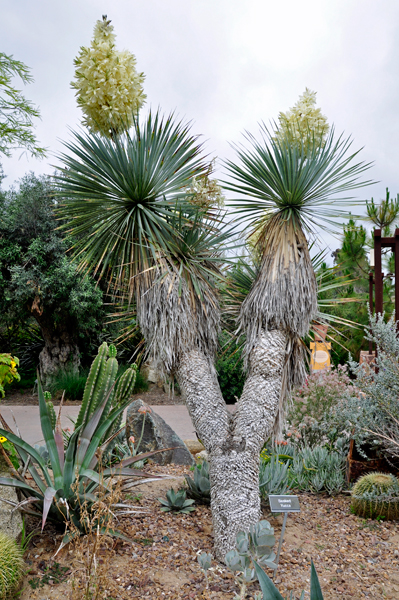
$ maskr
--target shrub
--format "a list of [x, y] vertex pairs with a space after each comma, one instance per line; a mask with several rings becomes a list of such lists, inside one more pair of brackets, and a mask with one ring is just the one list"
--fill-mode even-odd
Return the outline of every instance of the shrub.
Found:
[[16, 597], [10, 595], [15, 593], [21, 582], [24, 570], [23, 552], [13, 539], [8, 536], [4, 533], [0, 531], [0, 600], [4, 600], [7, 598]]
[[84, 371], [77, 373], [71, 370], [61, 371], [55, 376], [49, 390], [54, 395], [58, 392], [65, 392], [65, 398], [71, 400], [81, 400], [83, 396], [88, 374], [88, 371]]
[[305, 384], [294, 391], [292, 399], [292, 407], [289, 413], [288, 420], [292, 425], [297, 426], [302, 422], [305, 415], [314, 419], [319, 420], [323, 418], [323, 415], [338, 404], [349, 389], [353, 389], [353, 385], [348, 375], [348, 367], [339, 364], [337, 368], [315, 372], [309, 375]]
[[20, 376], [17, 371], [17, 367], [19, 366], [19, 359], [8, 354], [2, 353], [4, 354], [0, 354], [0, 396], [4, 397], [5, 394], [3, 385], [10, 384], [15, 378], [18, 382], [20, 380]]
[[350, 367], [357, 377], [356, 386], [359, 391], [360, 402], [354, 408], [353, 428], [358, 448], [364, 443], [380, 446], [390, 460], [394, 457], [399, 457], [399, 339], [396, 328], [396, 323], [392, 317], [386, 324], [382, 317], [372, 316], [366, 337], [374, 341], [377, 348], [376, 370], [354, 362], [350, 362]]
[[370, 473], [360, 478], [354, 486], [352, 492], [351, 511], [358, 516], [365, 518], [376, 518], [381, 517], [390, 520], [395, 520], [399, 518], [399, 480], [391, 474], [377, 473]]
[[241, 349], [237, 346], [228, 341], [226, 334], [221, 337], [222, 352], [219, 355], [215, 365], [216, 370], [221, 391], [224, 399], [227, 404], [234, 404], [241, 395], [245, 380], [245, 374], [243, 370], [243, 362], [241, 356]]

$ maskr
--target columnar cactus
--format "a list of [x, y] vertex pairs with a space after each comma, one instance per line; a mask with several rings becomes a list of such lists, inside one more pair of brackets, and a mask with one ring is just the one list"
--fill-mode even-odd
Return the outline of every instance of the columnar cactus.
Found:
[[377, 473], [370, 473], [360, 478], [353, 487], [352, 494], [351, 509], [354, 514], [364, 518], [372, 518], [383, 517], [389, 520], [397, 520], [399, 517], [399, 482], [397, 478], [391, 474]]
[[[77, 419], [75, 427], [84, 426], [97, 409], [105, 402], [105, 407], [99, 424], [104, 422], [112, 408], [120, 405], [132, 392], [135, 382], [137, 370], [136, 364], [125, 371], [116, 384], [115, 384], [118, 367], [118, 362], [116, 358], [117, 352], [116, 348], [112, 343], [109, 347], [105, 341], [99, 348], [97, 357], [93, 361], [86, 383], [83, 396], [81, 408]], [[114, 424], [113, 429], [105, 434], [104, 439], [119, 429], [120, 423], [120, 419]]]

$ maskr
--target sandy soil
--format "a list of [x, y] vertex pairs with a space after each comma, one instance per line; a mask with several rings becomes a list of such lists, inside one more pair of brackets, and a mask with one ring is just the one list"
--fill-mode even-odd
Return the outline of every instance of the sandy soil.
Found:
[[[157, 497], [163, 495], [171, 485], [176, 489], [183, 484], [183, 474], [189, 472], [187, 468], [171, 466], [165, 468], [149, 464], [148, 469], [154, 472], [173, 475], [176, 479], [150, 483], [134, 489], [127, 499], [148, 510], [145, 515], [123, 517], [118, 526], [133, 540], [131, 545], [120, 541], [114, 543], [112, 549], [99, 562], [107, 572], [107, 580], [98, 600], [149, 598], [155, 600], [163, 598], [178, 600], [207, 599], [231, 600], [238, 589], [230, 572], [222, 565], [215, 562], [209, 577], [209, 590], [197, 560], [197, 553], [201, 551], [212, 552], [213, 537], [210, 508], [200, 505], [189, 516], [161, 512]], [[276, 584], [285, 598], [293, 589], [295, 598], [299, 598], [302, 589], [309, 590], [310, 561], [312, 557], [318, 572], [325, 600], [345, 599], [358, 600], [364, 598], [399, 599], [399, 523], [366, 521], [350, 514], [350, 497], [343, 495], [334, 497], [300, 494], [301, 513], [289, 515]], [[34, 590], [29, 580], [38, 586], [52, 563], [52, 557], [62, 537], [46, 525], [44, 535], [34, 539], [25, 555], [30, 571], [25, 580], [21, 600], [35, 599], [42, 600], [71, 599], [72, 582], [77, 582], [79, 570], [82, 566], [67, 545], [55, 559], [66, 568], [66, 582], [60, 583], [54, 580]], [[276, 538], [281, 532], [282, 516], [273, 517], [265, 510], [264, 515], [275, 529]], [[246, 598], [251, 599], [258, 585], [253, 583]], [[138, 501], [133, 499], [138, 493], [142, 494]]]

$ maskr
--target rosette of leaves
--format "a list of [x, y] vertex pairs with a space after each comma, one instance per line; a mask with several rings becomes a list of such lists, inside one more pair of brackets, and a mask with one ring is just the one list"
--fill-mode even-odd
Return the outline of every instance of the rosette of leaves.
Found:
[[187, 492], [187, 496], [197, 502], [203, 504], [210, 504], [210, 490], [209, 467], [209, 463], [205, 460], [195, 466], [193, 474], [193, 480], [189, 475], [185, 475], [186, 482], [188, 487]]
[[[116, 477], [147, 478], [148, 474], [128, 467], [160, 451], [149, 452], [123, 460], [112, 468], [102, 468], [101, 456], [118, 432], [111, 433], [130, 401], [130, 397], [112, 406], [110, 401], [114, 387], [109, 387], [109, 377], [105, 377], [103, 384], [99, 385], [98, 394], [95, 398], [91, 395], [71, 436], [64, 445], [59, 412], [54, 430], [51, 420], [51, 409], [46, 401], [39, 376], [38, 379], [38, 394], [41, 428], [47, 451], [46, 456], [9, 430], [0, 429], [0, 435], [5, 437], [14, 444], [23, 467], [22, 473], [15, 471], [13, 477], [0, 477], [0, 484], [18, 489], [23, 497], [20, 503], [11, 503], [21, 511], [40, 517], [43, 529], [48, 519], [65, 528], [65, 523], [72, 522], [75, 533], [88, 533], [85, 522], [81, 514], [82, 505], [90, 514], [98, 499], [99, 489], [104, 497], [111, 493], [110, 480]], [[102, 521], [92, 525], [117, 537], [127, 538], [120, 532], [106, 527], [106, 520], [113, 515], [109, 513]], [[87, 389], [97, 390], [89, 376]], [[100, 361], [92, 363], [98, 367], [97, 374], [101, 374]], [[63, 543], [67, 543], [72, 537], [68, 533], [64, 538]], [[106, 363], [105, 373], [110, 374]]]
[[352, 492], [351, 511], [358, 516], [365, 518], [376, 518], [381, 517], [390, 520], [397, 520], [399, 517], [399, 481], [394, 475], [385, 473], [376, 472], [367, 474], [359, 479], [354, 486]]
[[183, 488], [175, 492], [173, 488], [170, 488], [166, 493], [166, 498], [158, 498], [159, 502], [162, 504], [161, 511], [166, 512], [173, 512], [177, 513], [188, 514], [196, 509], [191, 505], [194, 504], [194, 500], [190, 499], [186, 499], [186, 492]]
[[275, 455], [265, 460], [262, 456], [260, 460], [259, 479], [259, 486], [261, 496], [265, 501], [270, 494], [276, 494], [280, 495], [288, 493], [290, 487], [289, 480], [289, 475], [290, 461], [284, 462], [281, 460], [279, 455]]

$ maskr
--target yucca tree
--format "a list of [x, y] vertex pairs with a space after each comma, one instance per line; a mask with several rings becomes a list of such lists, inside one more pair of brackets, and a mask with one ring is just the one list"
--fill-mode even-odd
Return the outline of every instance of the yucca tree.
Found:
[[[327, 141], [323, 148], [315, 148], [305, 156], [287, 144], [269, 138], [268, 161], [256, 153], [240, 156], [255, 173], [229, 163], [230, 172], [240, 178], [227, 186], [257, 200], [257, 218], [264, 208], [273, 212], [260, 239], [265, 248], [261, 273], [242, 307], [241, 329], [246, 335], [249, 372], [243, 394], [233, 415], [228, 411], [220, 390], [213, 364], [221, 317], [217, 285], [231, 231], [222, 222], [223, 215], [192, 207], [187, 196], [191, 178], [202, 170], [199, 148], [184, 126], [176, 127], [168, 120], [168, 135], [160, 117], [150, 117], [144, 127], [136, 123], [131, 133], [113, 141], [80, 134], [68, 148], [71, 154], [63, 156], [65, 167], [59, 180], [60, 191], [64, 197], [61, 215], [70, 220], [70, 230], [78, 241], [74, 248], [83, 268], [95, 270], [123, 293], [135, 311], [148, 348], [162, 363], [165, 369], [176, 374], [196, 430], [209, 454], [212, 511], [216, 554], [220, 560], [234, 547], [236, 534], [260, 520], [260, 506], [258, 482], [259, 450], [272, 431], [278, 407], [290, 375], [286, 365], [298, 343], [298, 336], [306, 333], [316, 305], [316, 285], [307, 247], [305, 219], [320, 204], [320, 212], [333, 188], [338, 191], [359, 185], [356, 178], [366, 167], [359, 164], [352, 168], [344, 157], [349, 143]], [[295, 315], [287, 315], [272, 297], [267, 307], [259, 296], [269, 274], [275, 276], [268, 294], [285, 291], [295, 309]], [[277, 162], [281, 173], [274, 173], [275, 181], [282, 179], [280, 187], [264, 199], [267, 179]], [[245, 211], [253, 205], [245, 199], [235, 208]], [[303, 287], [300, 291], [290, 289], [294, 281]], [[248, 324], [253, 315], [255, 321], [253, 327]]]

